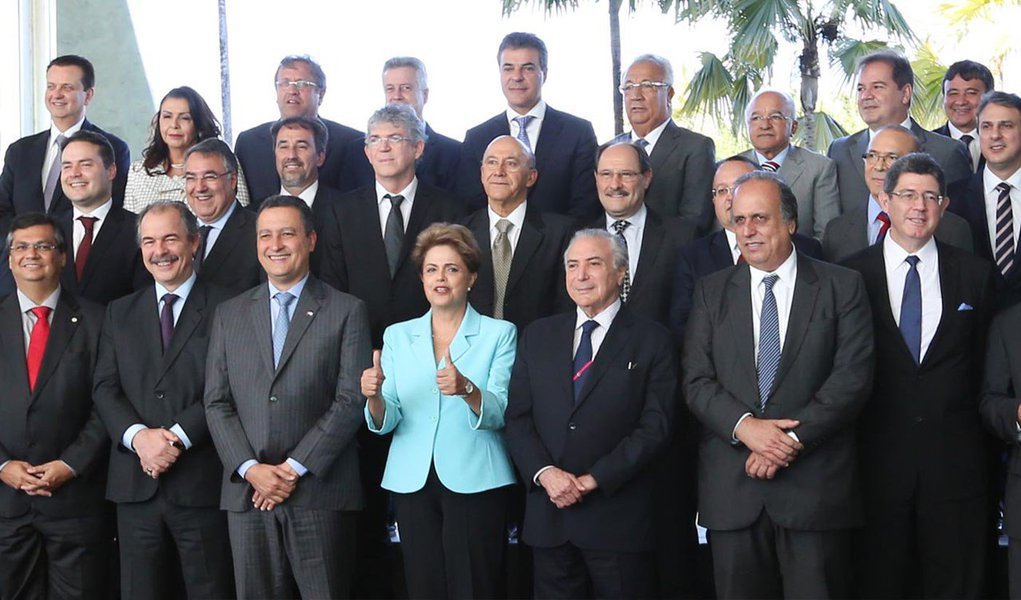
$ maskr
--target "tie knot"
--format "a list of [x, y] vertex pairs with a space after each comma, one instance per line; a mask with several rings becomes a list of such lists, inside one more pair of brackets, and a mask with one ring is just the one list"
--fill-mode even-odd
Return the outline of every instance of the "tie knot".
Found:
[[779, 276], [775, 274], [771, 274], [762, 279], [765, 286], [766, 293], [770, 293], [778, 280]]
[[396, 210], [400, 208], [401, 205], [404, 200], [404, 196], [399, 194], [395, 195], [385, 194], [384, 198], [390, 200], [392, 208]]
[[536, 118], [534, 115], [525, 115], [521, 116], [513, 117], [513, 121], [516, 122], [521, 129], [526, 129], [531, 122]]
[[58, 134], [54, 141], [54, 144], [58, 146], [58, 149], [62, 147], [64, 143], [68, 138], [63, 134]]
[[210, 231], [214, 228], [210, 225], [203, 225], [199, 227], [200, 233], [200, 235], [204, 238], [208, 238]]
[[915, 269], [920, 261], [919, 257], [914, 255], [909, 255], [904, 259], [910, 266], [910, 268]]
[[167, 293], [162, 296], [161, 300], [165, 306], [173, 308], [174, 303], [180, 298], [175, 294], [171, 293]]
[[1005, 197], [1005, 196], [1009, 195], [1010, 189], [1011, 189], [1011, 185], [1005, 182], [1002, 182], [996, 186], [996, 190], [999, 192], [1001, 197]]
[[30, 309], [30, 310], [37, 319], [41, 320], [48, 319], [52, 309], [46, 306], [37, 306]]
[[877, 215], [877, 220], [881, 222], [884, 225], [889, 226], [891, 223], [889, 216], [884, 210]]
[[501, 219], [496, 222], [495, 227], [499, 233], [506, 234], [509, 230], [513, 228], [513, 223], [506, 219]]
[[282, 308], [286, 310], [295, 298], [295, 296], [288, 292], [279, 292], [274, 295], [274, 299], [278, 304]]
[[626, 220], [617, 220], [613, 222], [612, 226], [614, 230], [617, 234], [621, 234], [630, 226], [630, 222]]
[[770, 172], [774, 172], [774, 173], [779, 171], [780, 167], [779, 163], [772, 161], [767, 161], [762, 163], [761, 167], [766, 171]]
[[85, 216], [80, 216], [77, 220], [81, 222], [86, 232], [90, 232], [93, 230], [95, 222], [99, 220], [99, 219], [95, 217]]
[[644, 149], [648, 147], [649, 143], [646, 139], [642, 138], [640, 138], [634, 142], [634, 144]]
[[599, 326], [598, 322], [594, 320], [588, 320], [582, 324], [582, 331], [584, 336], [590, 336], [592, 332], [595, 328]]
[[960, 141], [966, 145], [966, 146], [970, 146], [970, 145], [974, 139], [974, 137], [968, 134], [965, 134], [961, 136]]

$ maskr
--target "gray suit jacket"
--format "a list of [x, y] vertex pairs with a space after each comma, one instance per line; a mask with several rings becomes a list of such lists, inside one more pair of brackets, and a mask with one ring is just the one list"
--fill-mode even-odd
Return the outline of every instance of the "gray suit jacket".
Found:
[[[665, 218], [678, 216], [686, 218], [696, 225], [700, 232], [708, 232], [714, 217], [711, 201], [712, 180], [715, 170], [715, 147], [712, 139], [676, 125], [670, 120], [649, 157], [654, 177], [645, 197], [645, 203]], [[624, 133], [614, 139], [615, 142], [629, 142], [631, 133]]]
[[[834, 219], [827, 225], [822, 242], [823, 254], [827, 261], [837, 262], [869, 247], [867, 223], [867, 208], [861, 207]], [[972, 235], [967, 221], [955, 214], [946, 211], [935, 233], [935, 237], [941, 241], [969, 252], [974, 252]]]
[[[791, 145], [788, 153], [779, 173], [785, 182], [790, 186], [798, 201], [798, 233], [821, 240], [827, 223], [840, 214], [840, 200], [838, 191], [836, 166], [832, 160], [815, 152]], [[750, 149], [741, 154], [753, 161], [757, 160], [754, 150]]]
[[[827, 155], [836, 162], [841, 206], [841, 213], [847, 213], [862, 206], [870, 196], [865, 181], [863, 156], [867, 151], [869, 140], [868, 128], [851, 135], [832, 141]], [[911, 128], [921, 145], [920, 151], [930, 154], [942, 167], [948, 185], [967, 178], [971, 175], [970, 157], [964, 144], [941, 135], [924, 130], [912, 119]]]
[[310, 276], [295, 308], [278, 368], [273, 367], [268, 284], [262, 284], [220, 305], [215, 315], [208, 353], [204, 402], [210, 432], [225, 468], [221, 497], [221, 508], [237, 512], [250, 510], [253, 488], [235, 472], [248, 459], [276, 465], [291, 457], [309, 470], [286, 503], [309, 508], [328, 510], [358, 510], [363, 504], [354, 434], [364, 422], [360, 378], [363, 370], [371, 365], [371, 349], [366, 306], [361, 300], [332, 288]]

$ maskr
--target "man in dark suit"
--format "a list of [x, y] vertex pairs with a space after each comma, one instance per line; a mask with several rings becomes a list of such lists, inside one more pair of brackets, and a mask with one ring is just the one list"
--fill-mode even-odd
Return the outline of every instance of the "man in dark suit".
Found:
[[919, 140], [920, 150], [933, 156], [941, 166], [950, 184], [966, 178], [972, 173], [967, 149], [962, 143], [922, 129], [909, 115], [914, 79], [910, 62], [902, 55], [892, 50], [881, 50], [865, 56], [859, 63], [857, 70], [857, 101], [859, 113], [867, 128], [851, 135], [832, 141], [827, 155], [836, 162], [842, 215], [859, 208], [870, 192], [865, 184], [862, 158], [867, 152], [870, 141], [881, 128], [890, 125], [899, 125], [911, 131]]
[[657, 174], [647, 191], [645, 204], [665, 217], [681, 216], [689, 220], [701, 231], [708, 231], [712, 220], [710, 193], [711, 175], [715, 158], [715, 147], [712, 139], [676, 125], [672, 120], [673, 72], [670, 62], [661, 56], [646, 54], [636, 58], [622, 77], [621, 92], [624, 97], [625, 113], [632, 128], [631, 132], [618, 135], [613, 141], [638, 143], [650, 156], [651, 169]]
[[936, 240], [932, 237], [948, 204], [945, 179], [939, 166], [928, 154], [916, 153], [899, 158], [888, 171], [880, 200], [892, 223], [886, 239], [843, 263], [862, 274], [872, 307], [875, 347], [875, 386], [857, 425], [866, 526], [856, 534], [857, 585], [861, 598], [911, 597], [919, 593], [926, 598], [978, 598], [984, 590], [987, 491], [983, 433], [978, 406], [986, 330], [991, 314], [993, 281], [991, 263]]
[[[869, 191], [868, 202], [832, 220], [827, 225], [823, 240], [823, 251], [826, 259], [835, 262], [848, 257], [884, 239], [890, 226], [890, 219], [879, 203], [886, 174], [893, 162], [906, 154], [921, 151], [919, 143], [913, 132], [898, 125], [891, 125], [882, 128], [874, 134], [861, 160], [865, 174], [863, 180]], [[948, 213], [940, 221], [935, 236], [944, 242], [970, 252], [973, 248], [973, 237], [967, 222], [952, 213]]]
[[944, 109], [948, 119], [947, 123], [933, 130], [933, 132], [962, 142], [967, 148], [973, 171], [978, 172], [984, 167], [985, 161], [980, 148], [977, 113], [981, 98], [988, 92], [994, 90], [994, 79], [989, 69], [980, 63], [969, 60], [963, 60], [954, 63], [948, 68], [943, 78], [942, 85], [944, 96]]
[[[318, 118], [318, 110], [326, 92], [326, 76], [319, 64], [307, 56], [290, 55], [282, 59], [276, 71], [274, 80], [280, 119], [297, 116], [313, 119]], [[237, 159], [242, 166], [254, 209], [262, 199], [278, 193], [281, 186], [274, 164], [274, 141], [271, 132], [272, 120], [240, 133], [236, 142]], [[351, 141], [362, 137], [362, 132], [329, 120], [321, 119], [329, 131], [329, 137], [325, 160], [320, 172], [320, 179], [327, 186], [338, 190], [347, 146]]]
[[[716, 221], [722, 229], [681, 247], [676, 261], [669, 318], [669, 324], [679, 344], [683, 341], [685, 331], [692, 306], [692, 296], [697, 282], [703, 277], [743, 262], [735, 231], [731, 223], [731, 208], [734, 184], [739, 177], [758, 168], [753, 160], [737, 155], [721, 160], [715, 171], [712, 190]], [[792, 236], [792, 241], [798, 253], [818, 260], [822, 260], [822, 247], [815, 238], [795, 232]]]
[[796, 228], [797, 203], [792, 191], [774, 173], [754, 172], [738, 178], [732, 206], [732, 220], [746, 265], [707, 276], [697, 284], [683, 351], [682, 368], [686, 403], [704, 427], [699, 450], [699, 519], [709, 529], [717, 593], [720, 598], [779, 597], [847, 597], [851, 591], [851, 530], [863, 524], [853, 423], [872, 387], [873, 345], [870, 310], [860, 274], [808, 258], [795, 252], [790, 238]]
[[[134, 598], [173, 598], [185, 591], [192, 598], [230, 597], [234, 594], [226, 516], [219, 508], [219, 486], [223, 471], [210, 437], [202, 402], [207, 345], [215, 306], [230, 296], [228, 291], [197, 282], [192, 265], [200, 241], [197, 221], [185, 204], [165, 200], [146, 207], [139, 216], [138, 234], [145, 264], [156, 283], [110, 304], [104, 325], [95, 378], [95, 403], [113, 442], [105, 497], [117, 504], [122, 596]], [[184, 583], [186, 590], [175, 590], [176, 572]]]
[[68, 260], [61, 275], [61, 285], [79, 296], [104, 305], [133, 291], [151, 285], [152, 280], [142, 263], [138, 246], [135, 215], [115, 205], [111, 195], [116, 169], [113, 150], [105, 137], [92, 131], [79, 131], [64, 142], [61, 155], [62, 164], [61, 183], [64, 195], [72, 204], [72, 211], [57, 216], [65, 238], [71, 242]]
[[506, 413], [506, 436], [511, 455], [528, 490], [523, 539], [534, 548], [535, 598], [649, 598], [655, 594], [654, 550], [655, 546], [654, 490], [657, 471], [650, 466], [668, 444], [676, 399], [677, 361], [668, 331], [659, 323], [634, 315], [619, 298], [627, 267], [627, 253], [619, 237], [600, 228], [577, 232], [565, 253], [567, 288], [577, 310], [536, 321], [524, 331], [513, 370]]
[[207, 360], [205, 404], [210, 431], [225, 468], [220, 504], [227, 512], [238, 597], [349, 597], [354, 561], [355, 515], [362, 505], [355, 434], [364, 423], [360, 375], [372, 363], [367, 313], [364, 302], [324, 284], [309, 273], [309, 256], [316, 242], [311, 211], [300, 199], [278, 195], [262, 202], [257, 222], [259, 259], [268, 276], [268, 282], [221, 304], [214, 319]]
[[58, 284], [66, 255], [65, 241], [57, 221], [40, 213], [23, 213], [13, 219], [5, 244], [12, 250], [9, 261], [18, 289], [0, 304], [0, 380], [4, 387], [4, 399], [0, 406], [0, 498], [0, 596], [7, 598], [104, 598], [108, 594], [109, 558], [112, 534], [103, 497], [108, 444], [93, 405], [92, 381], [102, 321], [102, 306], [79, 299]]
[[507, 134], [493, 140], [484, 153], [480, 178], [486, 193], [488, 206], [469, 215], [463, 222], [474, 234], [482, 252], [482, 261], [475, 284], [470, 292], [470, 302], [482, 314], [511, 321], [520, 331], [532, 321], [569, 308], [570, 302], [565, 289], [562, 256], [575, 226], [573, 220], [566, 216], [544, 212], [528, 199], [528, 191], [539, 177], [532, 154], [524, 144]]
[[591, 174], [597, 142], [590, 122], [549, 107], [541, 97], [542, 87], [547, 75], [547, 50], [543, 41], [533, 34], [517, 32], [506, 35], [497, 51], [503, 93], [508, 103], [508, 110], [467, 131], [463, 144], [457, 193], [473, 209], [484, 208], [487, 196], [479, 180], [478, 171], [489, 143], [499, 136], [511, 135], [522, 141], [535, 157], [535, 166], [542, 175], [529, 190], [528, 199], [541, 211], [573, 216], [578, 219], [589, 219], [598, 214], [599, 207]]
[[[422, 61], [415, 57], [404, 56], [389, 58], [383, 66], [382, 81], [386, 103], [401, 103], [412, 107], [419, 118], [424, 121], [423, 111], [429, 96], [429, 91], [426, 67]], [[427, 122], [425, 128], [425, 149], [415, 166], [416, 176], [421, 183], [450, 192], [455, 192], [462, 150], [460, 142], [435, 132]], [[340, 184], [341, 191], [350, 191], [372, 184], [375, 179], [373, 169], [364, 152], [364, 139], [354, 139], [349, 145]]]
[[189, 148], [185, 156], [185, 181], [186, 201], [199, 221], [201, 239], [194, 266], [200, 281], [227, 289], [236, 294], [246, 290], [266, 279], [256, 254], [255, 215], [236, 201], [238, 162], [230, 148], [221, 140], [209, 138]]

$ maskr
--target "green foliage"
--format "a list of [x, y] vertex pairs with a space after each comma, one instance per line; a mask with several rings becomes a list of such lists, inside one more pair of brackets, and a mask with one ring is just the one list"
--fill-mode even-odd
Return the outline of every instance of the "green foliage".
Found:
[[915, 59], [912, 63], [915, 79], [912, 97], [911, 114], [924, 129], [932, 129], [942, 124], [946, 119], [943, 104], [942, 78], [948, 66], [942, 65], [928, 41], [921, 46]]

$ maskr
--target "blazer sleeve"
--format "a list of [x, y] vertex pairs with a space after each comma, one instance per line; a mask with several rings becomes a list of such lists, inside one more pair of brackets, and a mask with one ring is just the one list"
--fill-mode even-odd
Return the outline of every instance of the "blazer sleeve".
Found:
[[258, 458], [249, 441], [240, 420], [231, 390], [227, 367], [227, 320], [230, 316], [220, 305], [215, 314], [207, 355], [204, 400], [205, 411], [210, 433], [225, 469], [236, 479], [236, 471], [245, 461]]
[[533, 404], [529, 345], [535, 329], [529, 326], [522, 335], [511, 375], [507, 409], [505, 415], [506, 420], [505, 437], [512, 457], [527, 488], [532, 489], [535, 485], [533, 478], [540, 468], [556, 464], [540, 438], [533, 421], [532, 408]]
[[813, 210], [813, 220], [814, 236], [819, 240], [823, 239], [827, 223], [840, 215], [840, 201], [837, 177], [836, 164], [831, 160], [826, 160], [819, 177], [814, 181]]
[[505, 428], [505, 414], [508, 402], [508, 387], [516, 353], [516, 329], [511, 323], [499, 323], [505, 326], [498, 332], [499, 338], [489, 366], [489, 372], [485, 389], [480, 389], [481, 395], [480, 413], [476, 416], [472, 410], [465, 405], [467, 412], [469, 425], [476, 430], [497, 430]]
[[[382, 422], [379, 428], [375, 427], [372, 417], [367, 405], [363, 410], [369, 431], [381, 435], [391, 433], [403, 419], [400, 400], [397, 393], [396, 379], [398, 370], [397, 363], [405, 361], [395, 360], [394, 356], [398, 351], [393, 343], [394, 331], [392, 327], [388, 327], [384, 332], [383, 345], [380, 362], [384, 377], [381, 393], [384, 405], [384, 413]], [[389, 378], [385, 375], [390, 372]]]
[[1021, 401], [1017, 396], [1017, 384], [1012, 376], [1011, 361], [1014, 336], [1010, 317], [1014, 311], [997, 316], [990, 329], [985, 362], [983, 385], [979, 408], [986, 427], [999, 439], [1009, 444], [1014, 444], [1021, 441], [1018, 426], [1018, 412]]
[[331, 207], [321, 226], [322, 230], [318, 237], [319, 249], [315, 252], [323, 252], [319, 276], [322, 281], [336, 289], [343, 292], [348, 292], [350, 288], [344, 252], [340, 219], [336, 207]]
[[129, 401], [121, 385], [118, 363], [118, 348], [113, 332], [117, 319], [112, 305], [107, 308], [105, 321], [99, 345], [99, 352], [94, 379], [94, 402], [110, 437], [116, 443], [120, 443], [122, 437], [127, 428], [135, 424], [146, 424]]
[[[78, 477], [100, 466], [105, 467], [105, 459], [109, 447], [102, 423], [95, 404], [94, 395], [90, 412], [78, 435], [70, 445], [61, 452], [60, 459], [72, 468]], [[86, 319], [91, 320], [94, 316], [96, 329], [92, 337], [90, 351], [92, 372], [95, 372], [99, 341], [102, 323], [102, 310], [97, 310], [95, 315], [87, 314]]]

